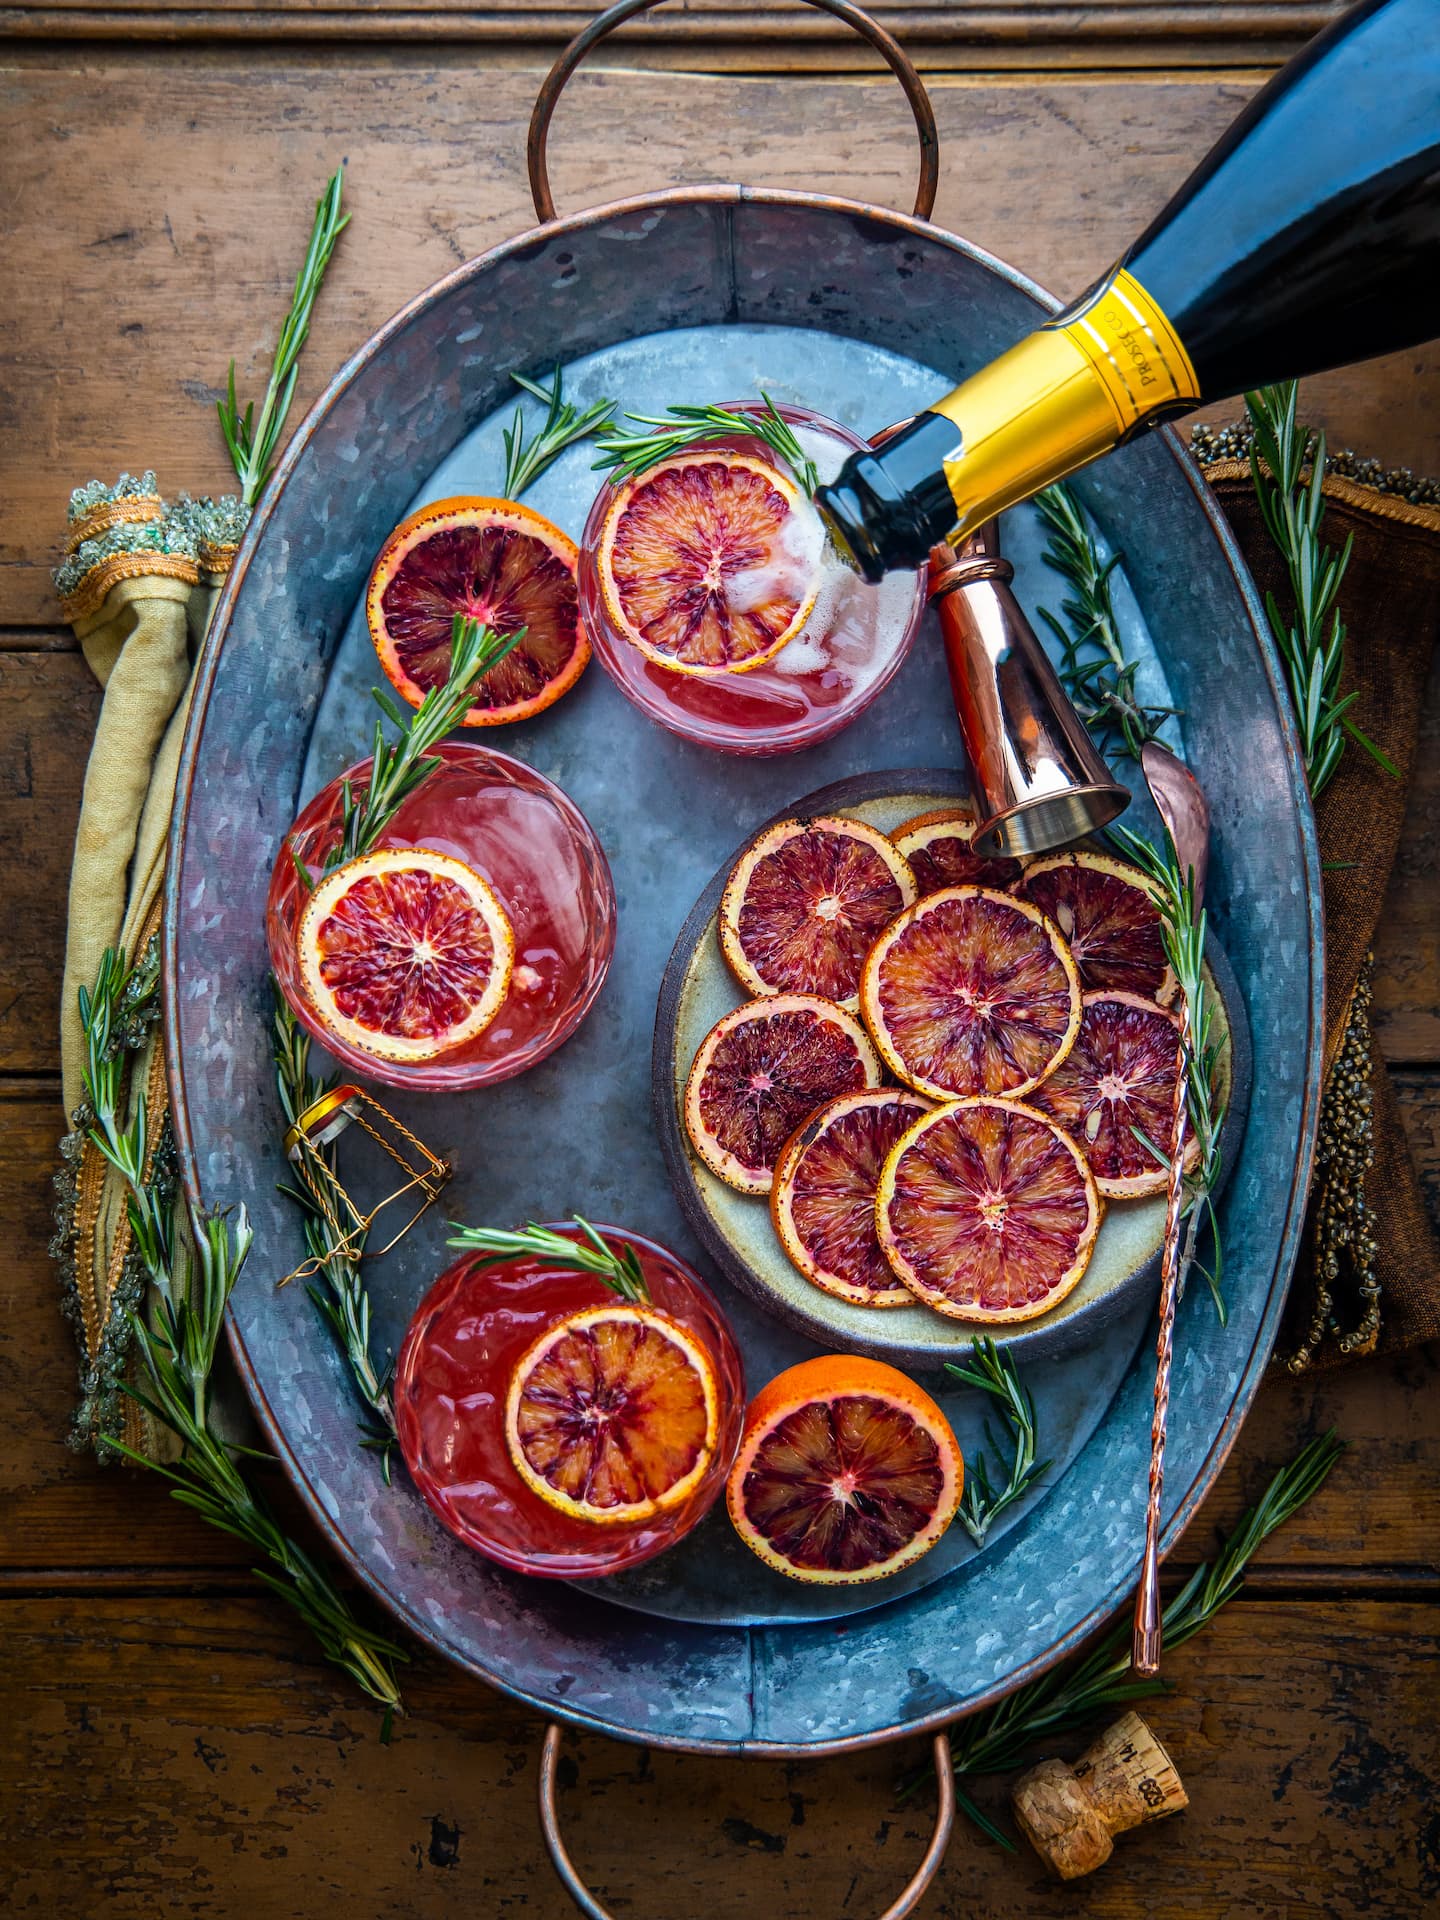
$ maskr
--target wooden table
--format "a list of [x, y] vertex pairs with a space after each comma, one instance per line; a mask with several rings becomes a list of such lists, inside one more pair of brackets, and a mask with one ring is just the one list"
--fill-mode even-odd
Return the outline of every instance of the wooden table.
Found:
[[[11, 1421], [0, 1474], [0, 1645], [10, 1720], [0, 1774], [0, 1899], [13, 1915], [290, 1917], [569, 1913], [541, 1852], [533, 1804], [540, 1728], [532, 1715], [422, 1656], [405, 1679], [409, 1715], [385, 1748], [371, 1707], [341, 1682], [248, 1570], [246, 1556], [142, 1480], [66, 1451], [76, 1363], [46, 1255], [59, 1110], [54, 1037], [69, 849], [98, 695], [48, 585], [71, 485], [154, 464], [164, 490], [222, 491], [228, 478], [212, 407], [232, 353], [245, 391], [259, 390], [316, 191], [342, 158], [353, 216], [316, 317], [300, 400], [403, 299], [529, 219], [522, 134], [539, 75], [580, 0], [469, 12], [461, 0], [198, 0], [48, 0], [1, 10], [7, 280], [0, 587], [0, 846], [10, 879], [0, 1020], [0, 1378]], [[1302, 1438], [1335, 1423], [1352, 1446], [1325, 1493], [1262, 1554], [1242, 1601], [1166, 1665], [1177, 1691], [1152, 1711], [1193, 1796], [1186, 1818], [1130, 1838], [1098, 1879], [1069, 1894], [962, 1830], [923, 1913], [939, 1915], [1401, 1915], [1435, 1910], [1440, 1856], [1433, 1806], [1440, 1391], [1433, 1355], [1264, 1389], [1223, 1481], [1177, 1556], [1193, 1564]], [[1332, 9], [1291, 0], [1206, 6], [973, 4], [885, 11], [930, 67], [945, 151], [937, 218], [1066, 291], [1084, 285], [1173, 187], [1273, 64]], [[703, 3], [618, 42], [566, 95], [551, 150], [561, 209], [708, 173], [910, 204], [911, 143], [901, 97], [842, 35], [797, 10]], [[590, 1738], [567, 1745], [565, 1814], [576, 1857], [618, 1915], [864, 1916], [883, 1907], [918, 1860], [929, 1809], [895, 1805], [894, 1780], [918, 1749], [789, 1766], [670, 1758]], [[1379, 960], [1377, 1024], [1433, 1196], [1440, 1187], [1440, 939], [1433, 884], [1440, 844], [1440, 682], [1437, 686]], [[1307, 406], [1337, 440], [1432, 473], [1440, 468], [1434, 348], [1312, 383]]]

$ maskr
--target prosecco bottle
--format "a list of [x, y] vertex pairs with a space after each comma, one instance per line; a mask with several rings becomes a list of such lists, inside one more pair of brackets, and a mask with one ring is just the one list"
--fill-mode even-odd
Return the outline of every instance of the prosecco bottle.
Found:
[[1411, 346], [1440, 332], [1440, 0], [1360, 0], [1268, 83], [1116, 266], [1076, 303], [921, 413], [878, 452], [857, 452], [815, 497], [834, 540], [867, 578], [922, 563], [934, 543], [964, 537], [989, 518], [1160, 422], [1245, 390]]

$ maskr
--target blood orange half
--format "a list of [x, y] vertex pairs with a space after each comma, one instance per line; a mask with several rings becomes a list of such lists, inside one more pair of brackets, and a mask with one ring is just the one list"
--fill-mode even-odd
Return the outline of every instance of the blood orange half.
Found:
[[714, 1453], [719, 1419], [715, 1373], [710, 1357], [686, 1329], [653, 1307], [618, 1303], [571, 1313], [549, 1328], [519, 1360], [508, 1387], [505, 1418], [506, 1446], [517, 1472], [542, 1500], [576, 1519], [607, 1525], [639, 1522], [684, 1502], [702, 1479]]
[[796, 485], [761, 453], [695, 451], [677, 455], [618, 487], [601, 531], [596, 564], [605, 606], [617, 630], [654, 663], [687, 674], [747, 673], [773, 658], [803, 627], [816, 601], [822, 537], [818, 520]]
[[590, 658], [590, 648], [579, 617], [575, 544], [558, 528], [524, 505], [499, 499], [458, 497], [425, 506], [400, 524], [388, 538], [372, 570], [366, 597], [367, 623], [383, 669], [396, 690], [414, 707], [449, 675], [454, 616], [470, 615], [504, 637], [524, 627], [524, 637], [478, 681], [465, 725], [479, 727], [526, 719], [546, 710], [574, 684]]
[[771, 1194], [771, 1215], [785, 1251], [798, 1270], [821, 1289], [858, 1306], [884, 1308], [911, 1304], [912, 1294], [896, 1280], [877, 1238], [875, 1201], [881, 1169], [896, 1141], [932, 1104], [919, 1095], [897, 1088], [843, 1095], [812, 1116], [789, 1142], [778, 1164]]
[[778, 1375], [756, 1397], [748, 1410], [743, 1437], [727, 1483], [727, 1508], [740, 1538], [769, 1566], [795, 1579], [816, 1584], [855, 1584], [886, 1578], [918, 1559], [942, 1537], [957, 1511], [963, 1484], [963, 1460], [942, 1409], [908, 1377], [883, 1363], [847, 1355], [826, 1355], [799, 1364]]
[[1018, 1095], [1032, 1088], [1066, 1056], [1080, 1022], [1081, 996], [1075, 965], [1052, 923], [1033, 905], [990, 890], [963, 886], [926, 897], [895, 921], [870, 952], [862, 978], [860, 1011], [886, 1063], [908, 1085], [941, 1099], [985, 1093]]
[[[1139, 1137], [1140, 1133], [1164, 1151], [1171, 1135], [1179, 1062], [1179, 1017], [1137, 994], [1086, 994], [1079, 1033], [1068, 1057], [1029, 1097], [1031, 1103], [1071, 1134], [1086, 1157], [1102, 1195], [1131, 1198], [1165, 1189], [1168, 1169]], [[1198, 1153], [1198, 1140], [1188, 1139], [1186, 1165], [1192, 1165]]]
[[1165, 1003], [1173, 998], [1178, 984], [1165, 955], [1159, 913], [1149, 881], [1137, 868], [1107, 855], [1080, 850], [1048, 857], [1031, 864], [1014, 888], [1015, 895], [1041, 908], [1057, 925], [1073, 953], [1084, 991], [1128, 991]]
[[339, 1038], [382, 1059], [406, 1062], [427, 1060], [458, 1048], [479, 1035], [500, 1012], [510, 981], [515, 939], [508, 918], [488, 882], [462, 862], [436, 850], [380, 849], [343, 864], [317, 884], [301, 916], [296, 937], [303, 984], [323, 1024]]
[[1028, 1320], [1059, 1304], [1078, 1282], [1089, 1262], [1103, 1211], [1094, 1179], [1076, 1144], [1050, 1120], [1017, 1099], [966, 1099], [918, 1120], [896, 1145], [883, 1168], [877, 1198], [877, 1230], [893, 1271], [919, 1298], [946, 1316], [967, 1321], [998, 1323]]
[[690, 1141], [704, 1163], [728, 1184], [745, 1193], [763, 1194], [770, 1190], [776, 1163], [788, 1140], [815, 1110], [842, 1093], [880, 1086], [881, 1065], [857, 1019], [841, 1008], [816, 996], [785, 995], [751, 1001], [723, 1017], [701, 1043], [688, 1077], [682, 1113]]
[[840, 817], [784, 820], [763, 832], [738, 860], [723, 895], [718, 918], [722, 952], [735, 975], [751, 993], [809, 992], [853, 1008], [857, 1005], [861, 971], [868, 951], [890, 922], [918, 897], [910, 867], [886, 836], [862, 822]]
[[890, 838], [910, 863], [921, 896], [959, 885], [977, 885], [1002, 890], [1011, 886], [1021, 876], [1024, 862], [1008, 856], [984, 857], [973, 852], [972, 843], [977, 821], [972, 811], [956, 807], [927, 812], [904, 823]]

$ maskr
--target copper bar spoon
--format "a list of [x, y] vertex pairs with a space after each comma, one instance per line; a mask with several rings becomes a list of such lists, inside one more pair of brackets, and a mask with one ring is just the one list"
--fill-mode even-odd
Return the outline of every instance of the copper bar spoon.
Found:
[[[1158, 1555], [1175, 1313], [1178, 1293], [1183, 1197], [1183, 1166], [1189, 1123], [1187, 1086], [1192, 1042], [1189, 998], [1181, 996], [1177, 1076], [1168, 1147], [1167, 1206], [1163, 1247], [1159, 1327], [1144, 1554], [1136, 1600], [1132, 1660], [1135, 1673], [1148, 1678], [1158, 1673], [1162, 1642], [1162, 1613], [1159, 1588]], [[1192, 875], [1194, 909], [1198, 915], [1203, 900], [1210, 840], [1210, 812], [1202, 790], [1189, 769], [1170, 751], [1152, 739], [1142, 749], [1141, 768], [1161, 819], [1168, 831], [1181, 872]]]

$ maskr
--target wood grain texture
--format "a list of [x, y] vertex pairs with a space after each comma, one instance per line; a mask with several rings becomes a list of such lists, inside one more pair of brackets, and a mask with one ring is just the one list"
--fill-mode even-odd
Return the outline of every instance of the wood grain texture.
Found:
[[[61, 1117], [52, 1096], [0, 1099], [0, 1242], [10, 1253], [0, 1265], [0, 1403], [12, 1410], [11, 1435], [0, 1461], [0, 1580], [71, 1584], [85, 1574], [152, 1583], [230, 1577], [251, 1565], [244, 1547], [201, 1525], [156, 1482], [70, 1451], [65, 1438], [76, 1395], [75, 1355], [46, 1248], [51, 1229], [51, 1187]], [[1297, 1382], [1277, 1377], [1265, 1384], [1231, 1461], [1178, 1553], [1186, 1566], [1204, 1557], [1302, 1441], [1335, 1425], [1351, 1446], [1327, 1490], [1260, 1557], [1277, 1577], [1367, 1568], [1404, 1583], [1440, 1573], [1434, 1514], [1440, 1507], [1440, 1355], [1422, 1353]], [[1431, 1188], [1440, 1188], [1440, 1078], [1410, 1074], [1403, 1089]], [[300, 1525], [300, 1505], [277, 1474], [273, 1496]]]
[[9, 914], [0, 944], [0, 1060], [7, 1072], [44, 1072], [55, 1068], [69, 867], [90, 739], [100, 707], [100, 690], [80, 652], [0, 653], [0, 848], [9, 849], [15, 864], [14, 902], [20, 911]]
[[[543, 1859], [533, 1809], [540, 1722], [426, 1660], [406, 1675], [410, 1714], [384, 1748], [373, 1711], [340, 1694], [284, 1614], [260, 1600], [0, 1599], [0, 1683], [18, 1716], [0, 1786], [12, 1913], [202, 1920], [320, 1920], [342, 1906], [365, 1916], [467, 1914], [561, 1920], [572, 1911]], [[961, 1826], [937, 1884], [919, 1910], [926, 1920], [1025, 1920], [1083, 1912], [1100, 1920], [1249, 1913], [1298, 1920], [1370, 1912], [1395, 1920], [1433, 1910], [1440, 1874], [1427, 1798], [1438, 1755], [1433, 1711], [1434, 1609], [1401, 1604], [1256, 1605], [1241, 1601], [1169, 1664], [1178, 1692], [1148, 1710], [1191, 1795], [1189, 1813], [1121, 1839], [1113, 1861], [1081, 1891], [1050, 1886], [1028, 1851], [1007, 1857]], [[579, 1867], [617, 1914], [803, 1920], [877, 1912], [913, 1870], [929, 1832], [929, 1802], [896, 1803], [898, 1775], [925, 1758], [917, 1744], [819, 1763], [745, 1764], [655, 1754], [590, 1738], [568, 1742], [561, 1769], [563, 1827]], [[1001, 1814], [1001, 1783], [979, 1782], [978, 1797]], [[62, 1820], [64, 1782], [89, 1788]], [[1050, 1745], [1072, 1756], [1084, 1742], [1072, 1735]]]
[[[891, 5], [875, 0], [870, 9], [919, 62], [938, 65], [968, 56], [985, 64], [1034, 66], [1063, 63], [1183, 66], [1188, 62], [1280, 61], [1294, 51], [1339, 11], [1339, 0], [1103, 0], [1091, 7], [1061, 0], [963, 0], [948, 6]], [[481, 10], [462, 0], [271, 0], [206, 0], [182, 6], [167, 0], [20, 0], [0, 10], [0, 33], [15, 37], [162, 39], [193, 42], [228, 38], [305, 41], [361, 38], [414, 43], [441, 40], [508, 46], [562, 43], [595, 11], [586, 0], [506, 0]], [[828, 15], [789, 3], [747, 7], [730, 0], [687, 0], [687, 4], [636, 20], [615, 37], [629, 59], [677, 58], [704, 65], [853, 67], [866, 61], [857, 37]]]
[[[335, 60], [265, 49], [61, 59], [16, 47], [0, 83], [8, 188], [0, 216], [7, 257], [28, 263], [9, 290], [12, 326], [0, 412], [0, 454], [9, 508], [0, 531], [0, 626], [51, 624], [57, 615], [49, 580], [69, 486], [102, 472], [157, 463], [166, 489], [223, 490], [228, 478], [212, 410], [232, 353], [244, 392], [258, 392], [293, 277], [307, 208], [330, 169], [345, 159], [354, 224], [337, 253], [303, 367], [300, 406], [372, 328], [441, 273], [532, 222], [520, 146], [539, 71], [492, 68], [471, 50], [440, 57], [366, 53]], [[1063, 291], [1081, 288], [1119, 251], [1251, 95], [1252, 78], [941, 80], [933, 90], [945, 157], [937, 218]], [[913, 133], [900, 92], [888, 81], [670, 76], [600, 69], [582, 72], [560, 105], [552, 148], [557, 203], [564, 211], [685, 179], [722, 178], [836, 192], [907, 207], [913, 190]], [[1435, 411], [1414, 405], [1414, 376], [1440, 371], [1440, 348], [1316, 380], [1306, 393], [1311, 414], [1344, 441], [1421, 469], [1440, 467]]]

